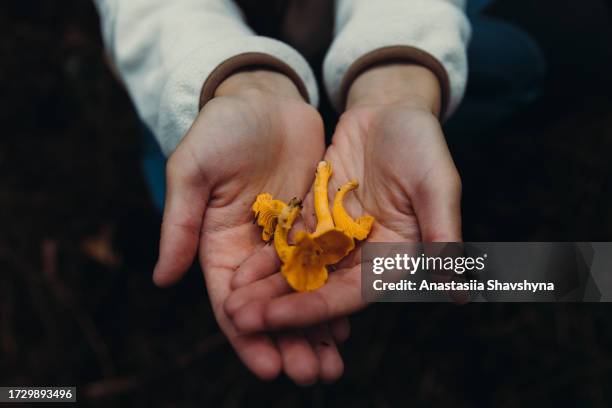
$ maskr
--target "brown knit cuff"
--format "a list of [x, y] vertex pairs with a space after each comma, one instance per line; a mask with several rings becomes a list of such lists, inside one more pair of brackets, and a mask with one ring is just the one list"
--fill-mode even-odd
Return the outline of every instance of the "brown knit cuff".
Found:
[[283, 74], [290, 78], [295, 84], [303, 98], [308, 102], [311, 102], [309, 96], [306, 86], [298, 74], [286, 63], [268, 54], [256, 52], [241, 53], [226, 60], [217, 66], [207, 78], [201, 90], [199, 105], [200, 109], [209, 101], [213, 98], [216, 90], [223, 81], [236, 72], [246, 69], [266, 69], [275, 71]]
[[438, 79], [440, 84], [441, 94], [441, 108], [440, 117], [444, 118], [450, 99], [450, 83], [447, 72], [443, 65], [434, 57], [430, 54], [420, 49], [408, 46], [390, 46], [375, 50], [361, 57], [350, 66], [344, 77], [340, 88], [341, 102], [341, 107], [345, 108], [347, 96], [351, 85], [358, 76], [368, 69], [377, 65], [393, 63], [412, 63], [423, 66], [431, 70]]

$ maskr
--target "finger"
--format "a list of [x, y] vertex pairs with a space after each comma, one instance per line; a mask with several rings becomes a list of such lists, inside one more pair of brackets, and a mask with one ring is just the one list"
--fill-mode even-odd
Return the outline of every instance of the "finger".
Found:
[[280, 373], [282, 369], [282, 358], [275, 344], [269, 336], [262, 334], [237, 335], [231, 334], [227, 328], [224, 332], [228, 338], [232, 346], [245, 366], [260, 379], [266, 381], [275, 379]]
[[163, 287], [170, 285], [178, 281], [185, 274], [192, 264], [196, 255], [199, 241], [201, 227], [209, 192], [201, 180], [197, 179], [198, 172], [188, 167], [193, 166], [189, 160], [181, 161], [181, 152], [176, 152], [168, 162], [167, 171], [167, 189], [161, 233], [159, 253], [159, 258], [153, 273], [153, 279], [156, 285]]
[[330, 327], [326, 324], [321, 324], [307, 330], [306, 333], [308, 340], [318, 356], [320, 368], [319, 371], [319, 377], [323, 382], [328, 383], [334, 382], [340, 378], [344, 371], [344, 364], [334, 340], [330, 331]]
[[237, 289], [271, 275], [279, 270], [281, 264], [273, 245], [267, 245], [256, 252], [241, 264], [235, 273], [232, 279], [231, 284], [232, 289]]
[[258, 299], [247, 303], [238, 309], [236, 311], [231, 317], [232, 321], [238, 332], [246, 334], [264, 331], [267, 326], [265, 319], [265, 315], [269, 301], [260, 299]]
[[[231, 318], [241, 309], [244, 307], [243, 311], [239, 313], [240, 319], [238, 325], [243, 328], [255, 327], [260, 327], [265, 324], [263, 320], [267, 301], [292, 292], [286, 281], [279, 273], [267, 279], [257, 281], [233, 292], [228, 298], [224, 304], [226, 314]], [[342, 343], [346, 341], [350, 334], [350, 324], [347, 317], [342, 317], [329, 323], [331, 333], [334, 339], [338, 343]]]
[[[414, 196], [414, 206], [424, 242], [462, 242], [461, 225], [461, 210], [460, 206], [461, 196], [461, 181], [457, 172], [454, 168], [436, 168], [431, 175]], [[449, 295], [456, 303], [465, 304], [469, 299], [468, 293], [461, 291], [449, 291]], [[434, 279], [443, 282], [449, 282], [454, 276], [443, 273], [435, 275]]]
[[[424, 245], [424, 255], [432, 257], [439, 257], [445, 259], [463, 257], [466, 255], [462, 244], [448, 244], [432, 243], [428, 245]], [[437, 267], [430, 271], [430, 275], [435, 282], [447, 283], [453, 281], [466, 282], [466, 276], [457, 273], [453, 269], [447, 270], [441, 267]], [[470, 292], [462, 290], [448, 290], [447, 292], [449, 296], [455, 303], [462, 304], [469, 302], [470, 298]]]
[[279, 273], [237, 289], [230, 294], [224, 304], [226, 314], [233, 318], [236, 313], [246, 305], [252, 309], [248, 316], [255, 316], [257, 311], [263, 310], [255, 306], [251, 306], [253, 302], [258, 302], [265, 303], [272, 299], [293, 292], [283, 276]]
[[[240, 331], [253, 332], [266, 325], [264, 315], [267, 309], [267, 305], [270, 300], [275, 298], [292, 292], [289, 286], [281, 275], [277, 274], [267, 279], [261, 280], [233, 292], [225, 303], [225, 311], [228, 316], [234, 320], [234, 324], [238, 327]], [[334, 320], [329, 323], [331, 333], [336, 343], [343, 343], [350, 337], [350, 324], [347, 317], [341, 317]]]
[[309, 342], [303, 334], [297, 331], [278, 334], [277, 342], [282, 358], [282, 362], [283, 370], [289, 378], [299, 385], [305, 386], [314, 384], [318, 378], [320, 369], [319, 365], [318, 356]]
[[366, 306], [361, 296], [361, 274], [358, 266], [351, 269], [340, 270], [333, 273], [327, 284], [313, 292], [292, 293], [266, 301], [257, 300], [243, 306], [233, 315], [233, 321], [237, 329], [243, 333], [247, 333], [291, 328], [308, 327], [348, 315]]
[[314, 197], [313, 192], [311, 189], [303, 201], [303, 206], [302, 215], [305, 228], [308, 231], [315, 231], [317, 222], [314, 206]]
[[462, 242], [461, 229], [461, 210], [460, 206], [461, 196], [461, 182], [459, 176], [454, 168], [450, 169], [434, 169], [430, 176], [413, 197], [414, 205], [422, 236], [423, 242]]
[[337, 319], [330, 322], [329, 325], [331, 333], [335, 341], [340, 344], [348, 340], [350, 333], [350, 323], [347, 317], [342, 317]]
[[270, 380], [276, 378], [281, 372], [283, 363], [278, 347], [268, 335], [258, 333], [254, 334], [244, 334], [238, 333], [228, 316], [224, 313], [223, 301], [230, 292], [229, 282], [233, 273], [232, 269], [212, 268], [206, 268], [205, 278], [210, 300], [217, 322], [241, 360], [256, 376], [263, 380]]

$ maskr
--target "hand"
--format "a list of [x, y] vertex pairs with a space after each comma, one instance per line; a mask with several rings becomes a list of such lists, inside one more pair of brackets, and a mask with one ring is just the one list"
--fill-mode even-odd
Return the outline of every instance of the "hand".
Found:
[[[329, 194], [331, 198], [339, 186], [352, 179], [360, 180], [360, 187], [348, 195], [345, 201], [346, 206], [353, 217], [369, 214], [377, 219], [367, 240], [371, 242], [450, 242], [461, 241], [460, 202], [461, 183], [444, 138], [437, 116], [439, 109], [439, 87], [436, 77], [423, 67], [398, 65], [376, 68], [360, 76], [352, 86], [348, 100], [348, 108], [341, 118], [325, 157], [332, 165], [334, 173], [330, 182]], [[271, 268], [265, 268], [263, 264], [245, 263], [236, 279], [250, 283], [235, 291], [225, 304], [226, 310], [239, 330], [246, 332], [304, 327], [350, 314], [365, 306], [361, 296], [360, 252], [358, 248], [332, 272], [326, 285], [312, 293], [292, 293], [280, 284], [283, 278]], [[312, 205], [312, 193], [306, 198], [304, 212], [308, 225], [314, 225], [310, 210], [305, 206]]]
[[[224, 312], [223, 303], [232, 291], [231, 280], [240, 264], [249, 258], [254, 263], [271, 248], [265, 247], [258, 227], [253, 224], [252, 204], [259, 193], [267, 192], [283, 200], [304, 196], [312, 182], [315, 168], [324, 151], [323, 126], [318, 113], [303, 100], [293, 82], [281, 74], [267, 71], [254, 71], [235, 74], [224, 81], [219, 87], [214, 98], [204, 106], [189, 132], [169, 159], [167, 166], [167, 195], [161, 234], [160, 255], [153, 277], [158, 286], [167, 286], [179, 280], [190, 267], [198, 251], [212, 307], [219, 325], [244, 363], [261, 379], [275, 378], [282, 368], [295, 381], [302, 384], [314, 382], [318, 378], [333, 380], [342, 374], [342, 363], [327, 323], [307, 330], [289, 332], [276, 336], [276, 344], [270, 336], [263, 334], [244, 335], [239, 333]], [[339, 321], [332, 325], [337, 339], [341, 340], [348, 335], [347, 321]], [[317, 345], [322, 341], [330, 346], [323, 348]]]

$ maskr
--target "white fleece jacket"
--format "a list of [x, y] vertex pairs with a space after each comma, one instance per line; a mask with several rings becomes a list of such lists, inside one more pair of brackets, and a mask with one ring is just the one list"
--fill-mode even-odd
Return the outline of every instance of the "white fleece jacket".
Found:
[[[267, 65], [290, 76], [308, 101], [316, 107], [319, 99], [317, 84], [311, 68], [298, 51], [278, 40], [256, 35], [248, 25], [240, 8], [231, 0], [95, 0], [100, 15], [104, 42], [111, 58], [122, 78], [141, 118], [153, 132], [167, 156], [172, 153], [195, 119], [201, 106], [211, 98], [217, 85], [238, 69], [251, 65]], [[470, 34], [469, 24], [464, 14], [465, 0], [336, 0], [334, 39], [324, 62], [324, 85], [337, 110], [342, 110], [347, 89], [354, 78], [367, 67], [385, 60], [405, 60], [426, 65], [437, 75], [442, 86], [444, 117], [451, 115], [461, 100], [465, 89], [467, 74], [466, 49]]]

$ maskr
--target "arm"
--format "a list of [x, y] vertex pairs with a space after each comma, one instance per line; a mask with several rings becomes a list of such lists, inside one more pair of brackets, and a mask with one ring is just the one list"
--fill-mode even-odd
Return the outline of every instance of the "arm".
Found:
[[153, 132], [160, 143], [165, 154], [170, 156], [194, 121], [201, 107], [212, 98], [217, 87], [223, 80], [244, 67], [257, 66], [280, 72], [292, 79], [302, 96], [313, 105], [317, 104], [318, 98], [316, 84], [312, 73], [305, 60], [291, 47], [273, 39], [256, 36], [246, 24], [239, 8], [231, 0], [133, 0], [129, 1], [109, 0], [96, 0], [101, 19], [104, 41], [112, 61], [123, 80], [141, 118]]

